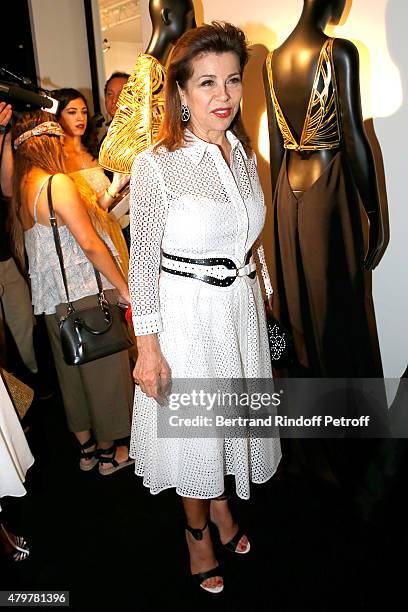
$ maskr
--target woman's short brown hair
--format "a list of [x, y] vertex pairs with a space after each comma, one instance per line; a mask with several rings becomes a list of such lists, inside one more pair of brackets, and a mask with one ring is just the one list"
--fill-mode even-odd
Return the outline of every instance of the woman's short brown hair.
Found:
[[[181, 103], [177, 84], [183, 90], [193, 73], [193, 60], [202, 55], [209, 53], [219, 54], [229, 52], [235, 53], [239, 57], [241, 76], [248, 59], [248, 47], [245, 35], [240, 29], [229, 23], [214, 21], [210, 24], [206, 24], [188, 31], [179, 39], [175, 46], [171, 57], [171, 61], [166, 75], [165, 92], [165, 114], [155, 149], [163, 145], [171, 152], [184, 145], [184, 130], [189, 125], [181, 121]], [[247, 154], [251, 154], [252, 150], [250, 142], [243, 126], [239, 110], [229, 128], [242, 143]]]

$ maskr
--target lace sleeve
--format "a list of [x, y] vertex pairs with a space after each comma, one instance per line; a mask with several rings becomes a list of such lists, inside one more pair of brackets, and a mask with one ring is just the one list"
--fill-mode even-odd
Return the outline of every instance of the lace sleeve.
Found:
[[264, 248], [262, 243], [258, 239], [254, 246], [256, 250], [257, 256], [260, 264], [261, 272], [262, 277], [265, 291], [267, 297], [270, 297], [273, 293], [273, 289], [271, 283], [269, 274], [265, 258]]
[[130, 219], [131, 245], [129, 275], [129, 288], [135, 335], [143, 335], [157, 333], [162, 331], [162, 324], [159, 305], [158, 283], [161, 252], [161, 244], [167, 215], [168, 205], [162, 176], [153, 159], [141, 154], [136, 159], [132, 168], [130, 187]]

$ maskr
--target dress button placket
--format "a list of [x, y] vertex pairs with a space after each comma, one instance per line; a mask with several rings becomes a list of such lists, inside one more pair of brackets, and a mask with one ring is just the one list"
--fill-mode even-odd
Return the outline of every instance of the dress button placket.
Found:
[[239, 197], [237, 198], [239, 223], [238, 240], [236, 246], [235, 252], [236, 256], [240, 263], [244, 264], [244, 262], [247, 250], [246, 246], [246, 242], [248, 231], [248, 216], [246, 207], [243, 199], [240, 193], [233, 169], [231, 169], [234, 178], [235, 188], [237, 193]]
[[238, 187], [238, 183], [234, 173], [235, 163], [235, 148], [231, 152], [231, 167], [229, 168], [222, 156], [218, 147], [210, 147], [215, 155], [216, 162], [220, 173], [221, 178], [224, 177], [223, 182], [228, 191], [232, 203], [236, 211], [238, 222], [237, 240], [235, 244], [234, 253], [237, 260], [243, 265], [246, 253], [246, 241], [248, 229], [248, 217], [245, 204]]

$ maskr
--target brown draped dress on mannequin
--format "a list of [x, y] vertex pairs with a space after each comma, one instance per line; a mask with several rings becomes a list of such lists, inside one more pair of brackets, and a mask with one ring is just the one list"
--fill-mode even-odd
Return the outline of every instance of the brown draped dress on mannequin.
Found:
[[273, 82], [273, 53], [269, 54], [266, 65], [272, 101], [285, 148], [301, 152], [323, 149], [338, 149], [334, 157], [317, 180], [305, 192], [293, 192], [289, 181], [287, 152], [284, 157], [276, 186], [274, 201], [274, 260], [276, 281], [274, 307], [279, 318], [293, 333], [298, 363], [289, 374], [293, 376], [326, 377], [382, 377], [381, 361], [376, 333], [371, 333], [369, 322], [370, 301], [366, 300], [363, 269], [364, 245], [358, 193], [345, 155], [342, 150], [342, 137], [333, 52], [334, 39], [330, 38], [322, 46], [301, 137], [298, 141], [294, 135], [277, 98]]

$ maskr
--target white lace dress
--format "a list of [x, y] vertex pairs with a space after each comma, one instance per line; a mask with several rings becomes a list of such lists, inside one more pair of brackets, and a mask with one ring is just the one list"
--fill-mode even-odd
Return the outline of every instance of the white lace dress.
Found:
[[[162, 252], [189, 258], [227, 257], [240, 266], [244, 265], [246, 255], [256, 242], [263, 228], [265, 216], [264, 200], [257, 173], [255, 156], [247, 157], [242, 146], [232, 133], [226, 132], [232, 147], [230, 167], [226, 164], [218, 147], [207, 143], [187, 132], [188, 145], [171, 153], [162, 148], [156, 153], [149, 149], [138, 156], [133, 165], [131, 180], [131, 252], [129, 283], [135, 335], [157, 333], [162, 352], [171, 369], [173, 379], [192, 378], [268, 378], [272, 377], [262, 293], [258, 278], [238, 277], [230, 287], [214, 286], [201, 281], [160, 271]], [[174, 486], [179, 495], [195, 498], [212, 498], [224, 492], [224, 474], [234, 474], [237, 496], [247, 499], [250, 493], [249, 482], [263, 483], [275, 473], [281, 457], [280, 442], [275, 438], [162, 438], [157, 435], [158, 404], [136, 387], [130, 453], [135, 460], [135, 470], [153, 494]], [[272, 292], [261, 245], [257, 250], [266, 293]]]

